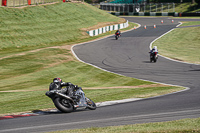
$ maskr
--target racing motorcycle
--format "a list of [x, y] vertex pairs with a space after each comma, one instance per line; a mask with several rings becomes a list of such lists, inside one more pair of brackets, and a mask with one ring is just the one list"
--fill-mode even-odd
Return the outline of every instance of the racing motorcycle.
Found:
[[[46, 92], [46, 95], [51, 98], [56, 108], [62, 112], [67, 113], [69, 113], [77, 109], [78, 108], [87, 108], [93, 110], [97, 109], [96, 108], [96, 104], [90, 99], [86, 97], [85, 98], [85, 93], [83, 91], [81, 87], [76, 87], [76, 90], [74, 86], [67, 86], [67, 87], [60, 90], [50, 90]], [[69, 90], [73, 90], [73, 94], [68, 92]]]
[[118, 39], [120, 35], [117, 31], [117, 33], [115, 35], [116, 40], [118, 40]]
[[150, 62], [157, 62], [158, 56], [158, 54], [157, 56], [158, 52], [149, 52], [150, 54]]

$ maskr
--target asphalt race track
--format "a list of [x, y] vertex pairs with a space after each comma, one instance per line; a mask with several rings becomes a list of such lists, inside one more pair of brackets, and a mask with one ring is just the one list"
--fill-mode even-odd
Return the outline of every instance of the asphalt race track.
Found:
[[[75, 46], [73, 49], [79, 59], [87, 63], [92, 64], [106, 70], [116, 73], [131, 77], [163, 83], [183, 86], [191, 88], [185, 91], [173, 94], [138, 101], [115, 105], [102, 107], [98, 108], [94, 111], [88, 110], [78, 111], [71, 113], [54, 113], [46, 115], [33, 116], [13, 119], [0, 120], [0, 131], [5, 133], [10, 132], [20, 133], [27, 132], [39, 132], [70, 129], [85, 128], [95, 126], [100, 127], [107, 126], [142, 123], [175, 120], [185, 118], [195, 118], [200, 117], [200, 65], [190, 64], [177, 62], [161, 57], [160, 56], [157, 63], [149, 63], [149, 46], [152, 41], [167, 32], [176, 27], [181, 19], [174, 19], [174, 24], [167, 17], [161, 18], [162, 17], [157, 18], [127, 17], [130, 22], [136, 22], [141, 24], [141, 27], [135, 30], [123, 33], [119, 40], [114, 40], [114, 35], [97, 41]], [[200, 19], [197, 20], [193, 19], [190, 21], [200, 21]], [[146, 24], [147, 29], [142, 28]], [[156, 28], [152, 27], [155, 23]], [[164, 23], [160, 23], [162, 19]]]

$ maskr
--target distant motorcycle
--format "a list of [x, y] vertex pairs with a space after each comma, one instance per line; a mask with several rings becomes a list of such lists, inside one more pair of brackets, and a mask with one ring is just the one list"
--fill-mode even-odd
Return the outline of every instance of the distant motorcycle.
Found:
[[[78, 108], [87, 108], [93, 110], [97, 109], [96, 108], [96, 104], [90, 99], [86, 97], [85, 98], [85, 94], [80, 86], [76, 88], [78, 89], [70, 88], [74, 86], [67, 86], [66, 88], [59, 90], [50, 90], [46, 92], [46, 95], [51, 98], [56, 108], [62, 112], [67, 113], [69, 113]], [[73, 95], [69, 95], [68, 92], [69, 89], [73, 89], [74, 91]]]
[[157, 56], [158, 52], [149, 52], [150, 54], [150, 62], [157, 62], [158, 56], [158, 54]]
[[118, 40], [118, 39], [120, 35], [117, 31], [117, 33], [115, 35], [116, 40]]

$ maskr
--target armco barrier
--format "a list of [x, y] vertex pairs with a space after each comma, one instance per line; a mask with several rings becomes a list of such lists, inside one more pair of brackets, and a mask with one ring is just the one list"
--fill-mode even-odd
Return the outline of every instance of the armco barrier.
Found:
[[96, 36], [103, 33], [107, 33], [105, 32], [116, 30], [126, 28], [128, 27], [128, 20], [126, 23], [118, 24], [114, 25], [106, 26], [102, 28], [97, 29], [88, 31], [86, 32], [91, 36]]

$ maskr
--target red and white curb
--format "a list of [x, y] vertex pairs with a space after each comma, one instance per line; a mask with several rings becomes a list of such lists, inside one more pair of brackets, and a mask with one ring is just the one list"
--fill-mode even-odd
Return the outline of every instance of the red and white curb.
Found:
[[15, 115], [8, 115], [0, 117], [0, 120], [8, 119], [15, 118], [24, 117], [31, 116], [35, 116], [39, 114], [29, 113], [31, 114], [27, 114]]

